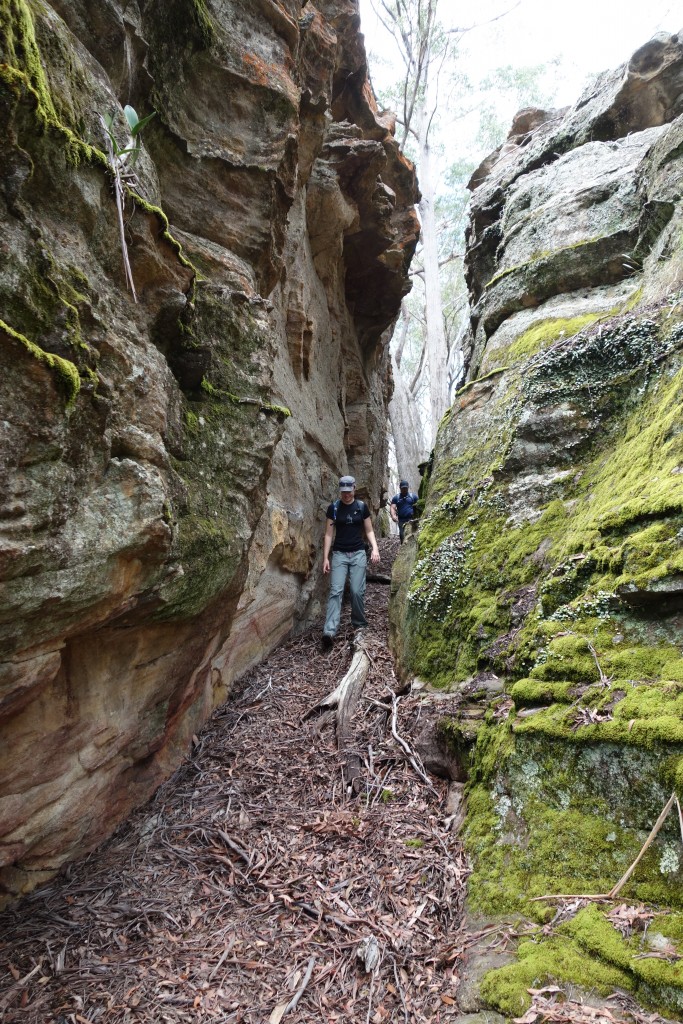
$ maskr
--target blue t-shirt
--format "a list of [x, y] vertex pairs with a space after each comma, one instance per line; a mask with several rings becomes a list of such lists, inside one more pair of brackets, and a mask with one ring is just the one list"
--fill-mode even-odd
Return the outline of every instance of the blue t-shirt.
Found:
[[417, 494], [410, 492], [404, 496], [399, 493], [395, 495], [391, 500], [391, 504], [396, 506], [398, 518], [405, 521], [411, 519], [413, 515], [414, 506], [419, 499]]

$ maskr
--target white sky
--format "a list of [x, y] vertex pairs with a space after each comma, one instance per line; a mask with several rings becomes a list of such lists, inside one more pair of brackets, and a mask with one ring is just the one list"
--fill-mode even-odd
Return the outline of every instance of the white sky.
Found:
[[[659, 31], [675, 32], [683, 28], [683, 8], [672, 0], [523, 0], [504, 18], [489, 25], [483, 24], [466, 35], [472, 58], [472, 68], [486, 69], [508, 64], [524, 66], [544, 63], [559, 55], [562, 59], [556, 105], [563, 106], [577, 100], [587, 77], [595, 73], [616, 67], [629, 58], [632, 53]], [[456, 0], [441, 0], [439, 9], [442, 20], [458, 26], [480, 23], [513, 6], [516, 0], [480, 0], [476, 5]], [[360, 0], [361, 22], [368, 51], [386, 54], [390, 52], [369, 0]], [[380, 69], [370, 69], [380, 89], [383, 84]]]

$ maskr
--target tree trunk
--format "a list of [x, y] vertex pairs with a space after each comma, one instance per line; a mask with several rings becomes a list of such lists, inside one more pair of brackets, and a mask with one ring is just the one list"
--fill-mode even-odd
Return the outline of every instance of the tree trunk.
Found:
[[448, 354], [443, 321], [442, 300], [439, 273], [438, 240], [435, 210], [435, 193], [429, 136], [429, 127], [432, 111], [429, 100], [430, 88], [427, 80], [426, 96], [419, 113], [418, 127], [420, 186], [422, 196], [419, 206], [422, 229], [425, 293], [425, 307], [427, 330], [427, 355], [429, 366], [432, 444], [435, 439], [439, 423], [448, 406], [447, 358]]
[[419, 474], [417, 467], [424, 457], [424, 443], [422, 439], [422, 431], [414, 401], [411, 397], [401, 370], [396, 364], [395, 358], [392, 356], [392, 367], [394, 383], [394, 390], [389, 406], [389, 416], [394, 442], [399, 478], [408, 480], [412, 489], [416, 491]]

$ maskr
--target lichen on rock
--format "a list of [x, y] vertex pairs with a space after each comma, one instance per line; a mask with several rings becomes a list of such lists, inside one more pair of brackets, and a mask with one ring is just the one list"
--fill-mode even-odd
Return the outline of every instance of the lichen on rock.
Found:
[[[507, 1016], [519, 1016], [530, 1004], [528, 988], [550, 983], [593, 986], [605, 995], [616, 984], [663, 1013], [680, 1015], [683, 980], [678, 964], [641, 958], [642, 940], [623, 941], [598, 905], [551, 929], [558, 896], [608, 893], [637, 855], [673, 789], [682, 796], [681, 667], [683, 624], [683, 266], [680, 255], [681, 112], [670, 88], [671, 66], [683, 67], [680, 39], [669, 36], [649, 43], [652, 76], [644, 85], [640, 75], [645, 51], [619, 72], [605, 76], [588, 102], [544, 120], [523, 146], [512, 138], [507, 152], [481, 166], [472, 201], [467, 262], [472, 311], [468, 377], [441, 424], [424, 492], [425, 506], [417, 538], [398, 555], [391, 613], [392, 637], [403, 673], [471, 695], [482, 715], [443, 724], [469, 773], [464, 837], [472, 860], [468, 905], [479, 914], [527, 921], [533, 936], [519, 944], [516, 961], [488, 974], [480, 987], [484, 1003]], [[675, 919], [681, 908], [678, 822], [671, 816], [623, 889], [623, 899], [652, 905]], [[632, 74], [642, 88], [638, 128], [625, 129], [621, 93]], [[491, 673], [500, 680], [503, 694], [477, 687]], [[660, 101], [665, 92], [671, 102], [664, 117]]]

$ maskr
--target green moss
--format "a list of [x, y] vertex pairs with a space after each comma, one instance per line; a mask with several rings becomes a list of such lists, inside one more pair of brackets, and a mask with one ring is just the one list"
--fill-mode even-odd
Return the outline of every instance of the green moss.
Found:
[[[237, 600], [248, 568], [247, 553], [252, 534], [265, 506], [266, 485], [274, 450], [283, 430], [284, 412], [268, 402], [271, 334], [268, 323], [249, 306], [230, 303], [223, 290], [201, 282], [184, 330], [173, 339], [177, 348], [167, 351], [171, 367], [182, 365], [185, 352], [201, 353], [204, 376], [180, 381], [185, 395], [184, 429], [180, 454], [173, 466], [183, 483], [185, 506], [176, 510], [177, 525], [174, 534], [174, 558], [183, 570], [162, 589], [162, 605], [156, 616], [162, 619], [186, 619], [198, 614], [213, 602], [220, 601], [226, 614], [231, 601]], [[251, 397], [244, 399], [238, 397], [245, 392]]]
[[509, 629], [510, 602], [504, 594], [532, 583], [538, 570], [532, 556], [546, 539], [559, 531], [568, 516], [561, 501], [551, 503], [537, 522], [510, 529], [494, 495], [484, 494], [481, 501], [455, 509], [455, 521], [464, 523], [460, 530], [453, 530], [453, 517], [448, 510], [438, 506], [422, 523], [419, 539], [421, 555], [415, 566], [409, 594], [408, 623], [410, 631], [409, 655], [413, 664], [420, 664], [420, 672], [438, 686], [448, 685], [476, 672], [483, 649], [497, 636]]
[[665, 662], [661, 668], [662, 679], [667, 680], [683, 682], [683, 658], [674, 658], [673, 660]]
[[78, 370], [74, 363], [46, 351], [0, 320], [0, 331], [9, 339], [18, 344], [33, 358], [47, 366], [55, 375], [58, 388], [65, 397], [66, 409], [70, 410], [74, 406], [80, 390], [81, 382]]
[[[554, 401], [572, 401], [583, 388], [590, 404], [598, 400], [606, 418], [621, 412], [618, 428], [604, 427], [577, 477], [562, 484], [565, 500], [550, 502], [537, 521], [516, 526], [508, 520], [506, 486], [496, 478], [505, 463], [518, 413], [514, 385], [499, 397], [491, 412], [492, 429], [464, 452], [438, 460], [431, 478], [429, 499], [419, 534], [419, 552], [408, 593], [405, 650], [410, 666], [437, 685], [448, 686], [487, 666], [508, 672], [516, 650], [515, 674], [544, 680], [595, 682], [599, 669], [589, 644], [593, 647], [604, 674], [620, 679], [656, 678], [679, 653], [638, 636], [635, 643], [613, 644], [625, 608], [617, 593], [623, 588], [656, 592], [683, 571], [683, 554], [679, 533], [683, 525], [683, 434], [678, 427], [683, 418], [683, 370], [659, 377], [636, 406], [620, 406], [603, 380], [616, 359], [621, 370], [613, 389], [631, 388], [639, 362], [659, 361], [681, 343], [675, 335], [660, 338], [650, 321], [633, 325], [613, 324], [606, 336], [571, 339], [550, 357], [553, 375], [544, 362], [519, 383], [526, 402], [555, 389]], [[509, 642], [511, 594], [537, 583], [538, 603]], [[574, 635], [562, 640], [539, 635], [546, 619], [558, 619], [555, 637], [564, 629]], [[551, 575], [535, 558], [543, 547], [543, 561], [557, 567]], [[599, 357], [593, 365], [584, 350]]]
[[598, 320], [608, 317], [609, 313], [588, 313], [570, 318], [556, 318], [544, 320], [534, 324], [515, 340], [506, 351], [506, 359], [513, 361], [530, 358], [559, 339], [572, 337]]
[[285, 419], [291, 417], [291, 412], [287, 407], [275, 404], [261, 404], [260, 407], [264, 412], [273, 414], [285, 418]]
[[[193, 272], [195, 281], [203, 278], [196, 267], [186, 256], [180, 243], [171, 233], [168, 218], [162, 209], [145, 199], [132, 189], [127, 189], [127, 193], [137, 206], [145, 212], [157, 218], [163, 227], [162, 236], [175, 252], [180, 262]], [[194, 301], [194, 281], [193, 290], [189, 300]]]
[[456, 398], [467, 392], [476, 385], [488, 380], [505, 372], [508, 368], [507, 366], [503, 366], [494, 369], [485, 375], [469, 382], [456, 392]]
[[602, 240], [602, 236], [595, 236], [569, 245], [556, 250], [544, 250], [533, 254], [530, 259], [523, 263], [515, 265], [503, 270], [494, 276], [483, 286], [488, 289], [505, 277], [522, 270], [526, 271], [530, 267], [536, 264], [550, 259], [554, 260], [566, 253], [580, 248], [598, 243]]
[[[637, 855], [672, 788], [683, 793], [683, 667], [675, 583], [682, 571], [683, 489], [683, 375], [680, 352], [683, 332], [647, 318], [625, 317], [568, 338], [537, 356], [524, 375], [513, 368], [489, 403], [487, 426], [477, 438], [458, 436], [468, 422], [451, 415], [439, 437], [404, 623], [403, 645], [409, 665], [434, 684], [447, 686], [489, 668], [505, 676], [516, 707], [536, 709], [497, 724], [492, 709], [473, 737], [463, 719], [442, 726], [469, 765], [468, 812], [463, 836], [473, 865], [468, 895], [474, 909], [496, 916], [514, 912], [546, 924], [554, 914], [553, 902], [531, 900], [552, 893], [603, 893], [611, 889]], [[635, 968], [591, 924], [593, 940], [565, 932], [562, 939], [563, 963], [553, 940], [535, 963], [525, 949], [516, 965], [487, 978], [489, 1002], [502, 1012], [518, 1014], [528, 1003], [527, 987], [553, 978], [629, 988], [654, 1007], [678, 1007], [677, 980]], [[571, 471], [526, 522], [510, 516], [509, 479], [520, 470], [514, 440], [522, 412], [562, 406], [571, 409], [586, 439], [557, 449], [557, 464]], [[680, 838], [672, 815], [623, 890], [624, 900], [649, 900], [673, 908], [683, 905], [679, 874], [664, 866]], [[596, 959], [596, 978], [577, 964]]]
[[5, 32], [5, 51], [7, 59], [0, 67], [0, 81], [18, 97], [24, 88], [33, 98], [36, 118], [44, 130], [54, 130], [60, 134], [65, 145], [67, 160], [76, 165], [83, 161], [107, 165], [104, 154], [84, 142], [72, 128], [65, 124], [57, 114], [41, 59], [36, 37], [34, 22], [30, 7], [26, 0], [0, 0], [0, 16]]
[[206, 5], [205, 0], [192, 0], [194, 15], [204, 47], [208, 49], [214, 40], [215, 34], [215, 30], [214, 25]]
[[575, 683], [567, 681], [551, 682], [542, 682], [536, 679], [526, 679], [518, 680], [510, 689], [510, 694], [515, 703], [516, 707], [532, 706], [561, 703], [570, 703], [575, 695]]
[[420, 849], [424, 847], [424, 840], [417, 838], [404, 840], [404, 845], [409, 848], [414, 849]]
[[157, 617], [161, 619], [189, 619], [198, 614], [220, 595], [226, 604], [231, 598], [236, 598], [245, 569], [243, 562], [245, 551], [245, 542], [237, 525], [230, 522], [224, 517], [206, 518], [196, 514], [190, 514], [179, 518], [177, 531], [176, 544], [186, 568], [183, 576], [174, 586]]
[[201, 387], [204, 392], [212, 398], [216, 400], [224, 400], [232, 403], [236, 405], [250, 405], [255, 406], [262, 412], [268, 415], [273, 415], [283, 419], [289, 418], [291, 414], [290, 410], [283, 406], [260, 401], [258, 399], [247, 397], [241, 397], [215, 387], [208, 379], [202, 378]]
[[643, 287], [639, 286], [619, 311], [622, 313], [627, 313], [637, 308], [641, 301], [643, 296]]
[[173, 44], [173, 54], [177, 57], [178, 48], [183, 47], [209, 49], [216, 37], [216, 30], [206, 0], [163, 0], [153, 12], [158, 16], [152, 27], [159, 35], [157, 42], [157, 51], [169, 50], [169, 38]]
[[[474, 908], [487, 914], [521, 913], [542, 923], [552, 915], [552, 903], [532, 899], [554, 893], [603, 893], [609, 891], [636, 856], [674, 785], [681, 791], [681, 763], [683, 759], [683, 734], [679, 716], [675, 734], [662, 733], [662, 709], [673, 726], [683, 689], [662, 686], [661, 702], [654, 701], [647, 686], [632, 692], [603, 696], [603, 708], [616, 698], [615, 720], [577, 728], [575, 709], [557, 707], [536, 713], [522, 722], [483, 724], [471, 753], [467, 816], [463, 836], [473, 865], [468, 898]], [[677, 874], [667, 874], [661, 864], [668, 844], [679, 842], [677, 819], [672, 814], [624, 890], [623, 899], [655, 900], [668, 906], [680, 906], [683, 900]], [[552, 714], [565, 716], [565, 726], [562, 732], [546, 731], [540, 722]], [[590, 691], [595, 707], [600, 707], [601, 686]], [[455, 735], [462, 723], [451, 726]]]
[[[576, 795], [571, 779], [556, 774], [555, 783], [560, 785], [553, 797], [555, 806], [549, 805], [544, 798], [551, 788], [544, 779], [543, 795], [533, 792], [540, 782], [538, 773], [543, 763], [518, 761], [514, 777], [523, 787], [521, 794], [489, 792], [479, 785], [470, 791], [467, 821], [464, 836], [474, 867], [468, 883], [469, 900], [474, 908], [488, 914], [522, 913], [542, 923], [553, 913], [548, 902], [533, 902], [534, 898], [555, 893], [602, 893], [610, 889], [635, 857], [641, 844], [635, 836], [617, 825], [610, 817], [604, 800]], [[633, 884], [640, 892], [642, 877]], [[566, 809], [557, 804], [568, 803]], [[526, 778], [518, 773], [529, 772]]]
[[44, 238], [38, 233], [35, 247], [24, 256], [25, 262], [17, 262], [19, 283], [7, 289], [3, 297], [5, 320], [12, 323], [25, 335], [31, 337], [43, 337], [48, 336], [73, 349], [80, 364], [89, 350], [82, 333], [80, 306], [89, 304], [88, 297], [84, 294], [80, 271], [75, 267], [58, 263]]
[[557, 935], [551, 938], [536, 941], [528, 940], [519, 944], [516, 962], [488, 973], [482, 983], [481, 994], [488, 1004], [509, 1017], [522, 1015], [532, 1003], [528, 988], [540, 988], [549, 983], [573, 982], [585, 989], [594, 990], [603, 996], [609, 995], [615, 987], [630, 990], [633, 986], [628, 973], [614, 966], [601, 963], [582, 950], [568, 937]]
[[583, 910], [565, 926], [565, 930], [588, 955], [597, 958], [629, 975], [629, 987], [645, 1004], [664, 1012], [680, 1012], [683, 1008], [683, 963], [641, 956], [642, 952], [648, 952], [649, 948], [638, 935], [626, 941], [597, 907], [591, 906]]

